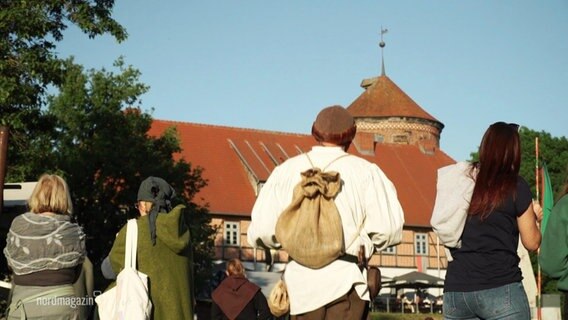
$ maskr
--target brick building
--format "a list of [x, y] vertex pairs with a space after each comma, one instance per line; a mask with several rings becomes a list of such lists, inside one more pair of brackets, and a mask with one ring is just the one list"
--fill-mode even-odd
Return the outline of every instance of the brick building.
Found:
[[[365, 90], [347, 108], [356, 120], [357, 134], [348, 152], [378, 164], [395, 185], [405, 213], [405, 224], [402, 243], [383, 252], [374, 255], [370, 263], [382, 265], [383, 276], [391, 277], [416, 270], [443, 277], [447, 263], [443, 250], [429, 224], [435, 198], [437, 168], [456, 162], [439, 148], [439, 141], [444, 125], [424, 110], [397, 86], [390, 78], [384, 75], [363, 81], [360, 85]], [[251, 210], [259, 191], [273, 169], [288, 158], [309, 150], [316, 142], [310, 135], [160, 120], [154, 120], [150, 134], [158, 134], [174, 125], [180, 137], [183, 151], [179, 156], [196, 166], [203, 167], [203, 176], [209, 184], [196, 195], [196, 202], [209, 207], [213, 225], [219, 230], [215, 240], [215, 258], [221, 261], [236, 257], [246, 262], [248, 267], [261, 269], [267, 254], [271, 254], [277, 264], [286, 262], [287, 254], [281, 251], [265, 252], [251, 248], [246, 239]]]

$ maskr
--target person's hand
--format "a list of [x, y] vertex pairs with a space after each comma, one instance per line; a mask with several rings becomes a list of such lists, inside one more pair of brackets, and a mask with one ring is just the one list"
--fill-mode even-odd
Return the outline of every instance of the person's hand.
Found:
[[532, 204], [534, 213], [535, 213], [536, 219], [540, 223], [543, 217], [543, 210], [541, 206], [537, 200], [533, 200]]

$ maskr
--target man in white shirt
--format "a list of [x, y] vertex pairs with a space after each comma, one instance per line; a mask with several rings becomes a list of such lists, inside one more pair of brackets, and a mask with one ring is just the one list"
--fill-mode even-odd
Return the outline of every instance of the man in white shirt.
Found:
[[[275, 168], [263, 187], [252, 210], [251, 221], [248, 231], [248, 243], [255, 247], [262, 245], [274, 248], [281, 247], [275, 237], [275, 227], [279, 216], [292, 200], [293, 190], [297, 183], [301, 181], [300, 173], [312, 167], [310, 160], [316, 167], [339, 172], [342, 182], [342, 188], [334, 200], [341, 217], [346, 254], [357, 257], [360, 246], [364, 246], [366, 257], [370, 257], [375, 250], [380, 251], [401, 241], [404, 215], [393, 184], [377, 165], [354, 155], [344, 156], [356, 133], [356, 126], [353, 118], [346, 109], [340, 106], [331, 106], [320, 111], [312, 127], [312, 135], [320, 144], [308, 152], [309, 158], [304, 154], [289, 159]], [[284, 278], [287, 285], [290, 302], [290, 312], [292, 320], [333, 319], [361, 319], [367, 312], [369, 296], [365, 271], [361, 271], [356, 263], [340, 258], [321, 268], [312, 269], [291, 260], [286, 267]]]

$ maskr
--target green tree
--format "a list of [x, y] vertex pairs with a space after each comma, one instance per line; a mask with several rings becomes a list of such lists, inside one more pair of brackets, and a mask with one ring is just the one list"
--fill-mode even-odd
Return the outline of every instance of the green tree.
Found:
[[[553, 189], [556, 195], [559, 193], [563, 183], [568, 175], [568, 139], [565, 137], [554, 137], [550, 134], [544, 131], [535, 131], [525, 127], [521, 127], [519, 131], [521, 142], [521, 163], [520, 174], [532, 187], [533, 194], [536, 194], [536, 139], [538, 136], [539, 146], [539, 166], [542, 166], [542, 161], [546, 161]], [[470, 161], [477, 161], [479, 158], [478, 151], [470, 153]]]
[[126, 222], [126, 218], [134, 216], [133, 205], [136, 199], [137, 190], [142, 180], [149, 176], [158, 176], [164, 178], [180, 193], [175, 202], [187, 204], [189, 211], [188, 219], [192, 233], [197, 276], [197, 286], [201, 287], [210, 276], [214, 229], [209, 226], [210, 219], [207, 208], [201, 207], [190, 201], [206, 183], [201, 177], [201, 168], [195, 168], [182, 159], [174, 161], [174, 155], [181, 151], [178, 137], [175, 128], [168, 129], [162, 136], [156, 137], [147, 135], [153, 120], [149, 114], [141, 111], [139, 96], [147, 91], [148, 87], [139, 82], [140, 72], [118, 59], [115, 63], [118, 73], [102, 70], [90, 70], [86, 72], [71, 60], [65, 61], [65, 69], [69, 71], [62, 84], [59, 95], [49, 97], [49, 108], [47, 114], [56, 124], [56, 135], [52, 145], [54, 152], [54, 165], [67, 179], [74, 199], [76, 215], [80, 224], [84, 226], [88, 237], [87, 244], [90, 257], [97, 266], [108, 253], [117, 231]]
[[[545, 160], [549, 173], [552, 187], [555, 193], [558, 194], [568, 174], [568, 140], [564, 137], [552, 137], [549, 133], [542, 131], [538, 132], [527, 128], [522, 128], [520, 132], [521, 136], [522, 150], [522, 161], [520, 173], [532, 187], [533, 194], [536, 196], [536, 138], [538, 138], [539, 150], [539, 167]], [[542, 278], [542, 285], [541, 287], [542, 293], [553, 293], [558, 292], [556, 286], [557, 281], [549, 278], [546, 274], [541, 274]], [[538, 273], [538, 257], [536, 253], [531, 253], [531, 259], [535, 273]], [[543, 191], [539, 189], [539, 194]], [[538, 183], [542, 183], [541, 179]]]
[[552, 187], [555, 193], [558, 194], [563, 182], [568, 174], [568, 139], [565, 137], [553, 137], [548, 133], [544, 131], [537, 132], [523, 127], [520, 132], [522, 147], [522, 155], [521, 174], [533, 188], [536, 195], [536, 163], [535, 141], [538, 136], [539, 143], [539, 166], [545, 160], [550, 175]]
[[55, 52], [56, 43], [63, 39], [63, 31], [70, 25], [75, 25], [91, 38], [104, 34], [109, 34], [119, 41], [126, 39], [127, 34], [124, 28], [111, 18], [114, 0], [9, 0], [0, 2], [0, 115], [0, 124], [10, 128], [10, 137], [8, 155], [7, 181], [23, 181], [36, 178], [42, 167], [40, 163], [34, 163], [34, 155], [50, 152], [45, 142], [52, 139], [53, 119], [45, 118], [42, 113], [47, 91], [49, 85], [59, 86], [63, 80], [65, 72], [65, 65]]

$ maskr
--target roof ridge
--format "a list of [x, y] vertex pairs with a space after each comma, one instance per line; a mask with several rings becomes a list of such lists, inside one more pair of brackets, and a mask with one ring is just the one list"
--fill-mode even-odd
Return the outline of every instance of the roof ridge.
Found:
[[244, 131], [251, 132], [266, 133], [283, 135], [298, 136], [309, 136], [311, 135], [306, 133], [304, 134], [300, 133], [279, 131], [248, 128], [232, 126], [201, 123], [180, 121], [173, 120], [157, 119], [155, 118], [151, 121], [166, 123], [185, 125], [190, 125], [198, 127], [222, 128], [227, 129]]

